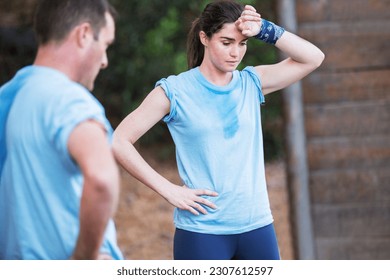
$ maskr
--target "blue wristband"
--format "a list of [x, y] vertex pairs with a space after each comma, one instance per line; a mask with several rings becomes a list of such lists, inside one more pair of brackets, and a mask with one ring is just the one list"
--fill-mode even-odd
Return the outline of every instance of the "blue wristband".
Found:
[[259, 34], [255, 35], [254, 38], [255, 38], [270, 44], [275, 44], [280, 37], [281, 37], [285, 30], [285, 29], [277, 25], [272, 22], [262, 19], [262, 25]]

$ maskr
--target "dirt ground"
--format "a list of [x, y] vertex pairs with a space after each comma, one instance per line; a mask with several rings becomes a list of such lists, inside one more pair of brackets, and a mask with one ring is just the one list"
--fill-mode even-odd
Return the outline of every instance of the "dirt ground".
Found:
[[[121, 197], [118, 210], [115, 218], [118, 236], [118, 242], [126, 259], [141, 260], [171, 260], [173, 257], [172, 251], [174, 228], [172, 219], [173, 213], [173, 207], [161, 197], [125, 172], [121, 169], [122, 179]], [[290, 230], [288, 197], [286, 189], [286, 181], [285, 166], [283, 161], [278, 161], [266, 164], [266, 174], [271, 206], [273, 213], [282, 259], [289, 260], [293, 259], [293, 251], [291, 234]], [[158, 161], [146, 153], [143, 153], [148, 162], [159, 172], [171, 181], [178, 183], [180, 182], [174, 161], [170, 160], [162, 161]]]

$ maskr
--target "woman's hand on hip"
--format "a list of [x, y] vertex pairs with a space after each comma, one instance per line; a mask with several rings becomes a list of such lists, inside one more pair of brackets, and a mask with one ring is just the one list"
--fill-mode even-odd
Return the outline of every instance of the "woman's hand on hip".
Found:
[[214, 209], [218, 209], [216, 205], [203, 196], [211, 196], [213, 197], [218, 196], [218, 193], [210, 190], [202, 189], [191, 189], [184, 185], [184, 186], [173, 185], [164, 195], [165, 199], [174, 206], [182, 210], [186, 210], [190, 212], [195, 215], [199, 215], [200, 213], [204, 214], [208, 213], [204, 206]]

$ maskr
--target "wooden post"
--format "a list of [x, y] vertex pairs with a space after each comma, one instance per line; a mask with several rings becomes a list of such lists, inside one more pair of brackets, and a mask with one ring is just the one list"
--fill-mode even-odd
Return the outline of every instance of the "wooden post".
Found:
[[[301, 82], [298, 82], [283, 90], [283, 97], [285, 118], [286, 136], [287, 163], [288, 183], [290, 202], [292, 213], [292, 225], [294, 240], [295, 254], [297, 259], [315, 259], [311, 212], [308, 177], [308, 173], [304, 119]], [[278, 0], [278, 16], [280, 25], [289, 31], [297, 33], [297, 26], [295, 10], [295, 0]]]

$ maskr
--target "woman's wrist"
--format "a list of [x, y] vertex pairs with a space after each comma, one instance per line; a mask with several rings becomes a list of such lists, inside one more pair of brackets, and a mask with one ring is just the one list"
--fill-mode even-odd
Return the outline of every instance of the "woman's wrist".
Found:
[[285, 30], [285, 29], [279, 26], [274, 23], [264, 19], [262, 19], [261, 29], [259, 33], [253, 37], [264, 42], [271, 44], [275, 44], [280, 37], [281, 37]]

